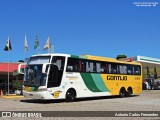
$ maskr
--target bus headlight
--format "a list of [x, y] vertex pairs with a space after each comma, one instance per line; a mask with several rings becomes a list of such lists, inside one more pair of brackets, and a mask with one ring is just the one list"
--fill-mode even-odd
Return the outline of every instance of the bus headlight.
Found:
[[47, 88], [39, 88], [38, 91], [39, 92], [47, 91]]

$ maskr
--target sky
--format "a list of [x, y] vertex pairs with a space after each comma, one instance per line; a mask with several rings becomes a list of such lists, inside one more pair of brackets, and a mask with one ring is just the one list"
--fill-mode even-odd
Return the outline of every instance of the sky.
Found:
[[[76, 55], [87, 54], [115, 58], [120, 54], [124, 54], [128, 57], [132, 57], [138, 55], [156, 58], [160, 58], [160, 0], [0, 0], [0, 62], [16, 62], [32, 55], [40, 53], [48, 53], [48, 50], [42, 51], [49, 35], [54, 48], [53, 52], [58, 53], [63, 53]], [[12, 46], [12, 50], [8, 52], [4, 50], [5, 44], [9, 36]], [[34, 46], [37, 33], [40, 44], [40, 50], [34, 50]], [[26, 34], [29, 48], [29, 52], [24, 52], [24, 40]], [[153, 6], [145, 6], [144, 6], [144, 4], [149, 4]], [[156, 2], [156, 6], [152, 5]]]

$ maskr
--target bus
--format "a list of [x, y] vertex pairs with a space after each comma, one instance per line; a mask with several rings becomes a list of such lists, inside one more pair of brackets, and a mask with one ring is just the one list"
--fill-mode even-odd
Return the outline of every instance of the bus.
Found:
[[131, 62], [119, 61], [115, 59], [97, 56], [87, 55], [79, 55], [61, 54], [55, 53], [53, 54], [40, 54], [31, 56], [29, 61], [26, 65], [24, 75], [24, 85], [23, 92], [25, 97], [30, 97], [34, 99], [41, 99], [45, 100], [56, 99], [64, 99], [67, 101], [72, 102], [79, 98], [93, 97], [118, 95], [121, 97], [130, 96], [133, 94], [140, 94], [142, 91], [142, 67], [140, 63], [136, 62]]

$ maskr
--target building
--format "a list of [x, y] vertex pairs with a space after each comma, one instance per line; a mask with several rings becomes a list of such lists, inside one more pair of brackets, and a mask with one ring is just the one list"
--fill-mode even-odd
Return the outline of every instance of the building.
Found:
[[135, 61], [140, 62], [142, 64], [143, 74], [143, 79], [150, 79], [148, 78], [160, 79], [160, 59], [156, 58], [147, 57], [143, 56], [135, 56], [137, 57], [132, 57], [132, 60]]
[[10, 93], [14, 93], [14, 90], [17, 89], [21, 89], [21, 88], [23, 81], [23, 74], [19, 73], [18, 70], [18, 65], [19, 67], [20, 63], [0, 63], [0, 90], [2, 90], [4, 94], [7, 94], [8, 90], [8, 83], [9, 85], [9, 91]]

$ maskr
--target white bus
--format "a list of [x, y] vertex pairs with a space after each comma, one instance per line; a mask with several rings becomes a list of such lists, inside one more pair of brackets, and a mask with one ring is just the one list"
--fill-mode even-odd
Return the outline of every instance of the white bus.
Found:
[[131, 94], [138, 94], [142, 92], [142, 79], [141, 64], [136, 62], [129, 62], [119, 61], [115, 59], [88, 55], [80, 55], [80, 56], [65, 54], [40, 54], [31, 56], [29, 61], [25, 68], [24, 81], [24, 94], [26, 97], [30, 97], [34, 99], [65, 99], [68, 101], [75, 101], [76, 98], [92, 97], [105, 96], [118, 95], [121, 97], [127, 96], [131, 96]]

